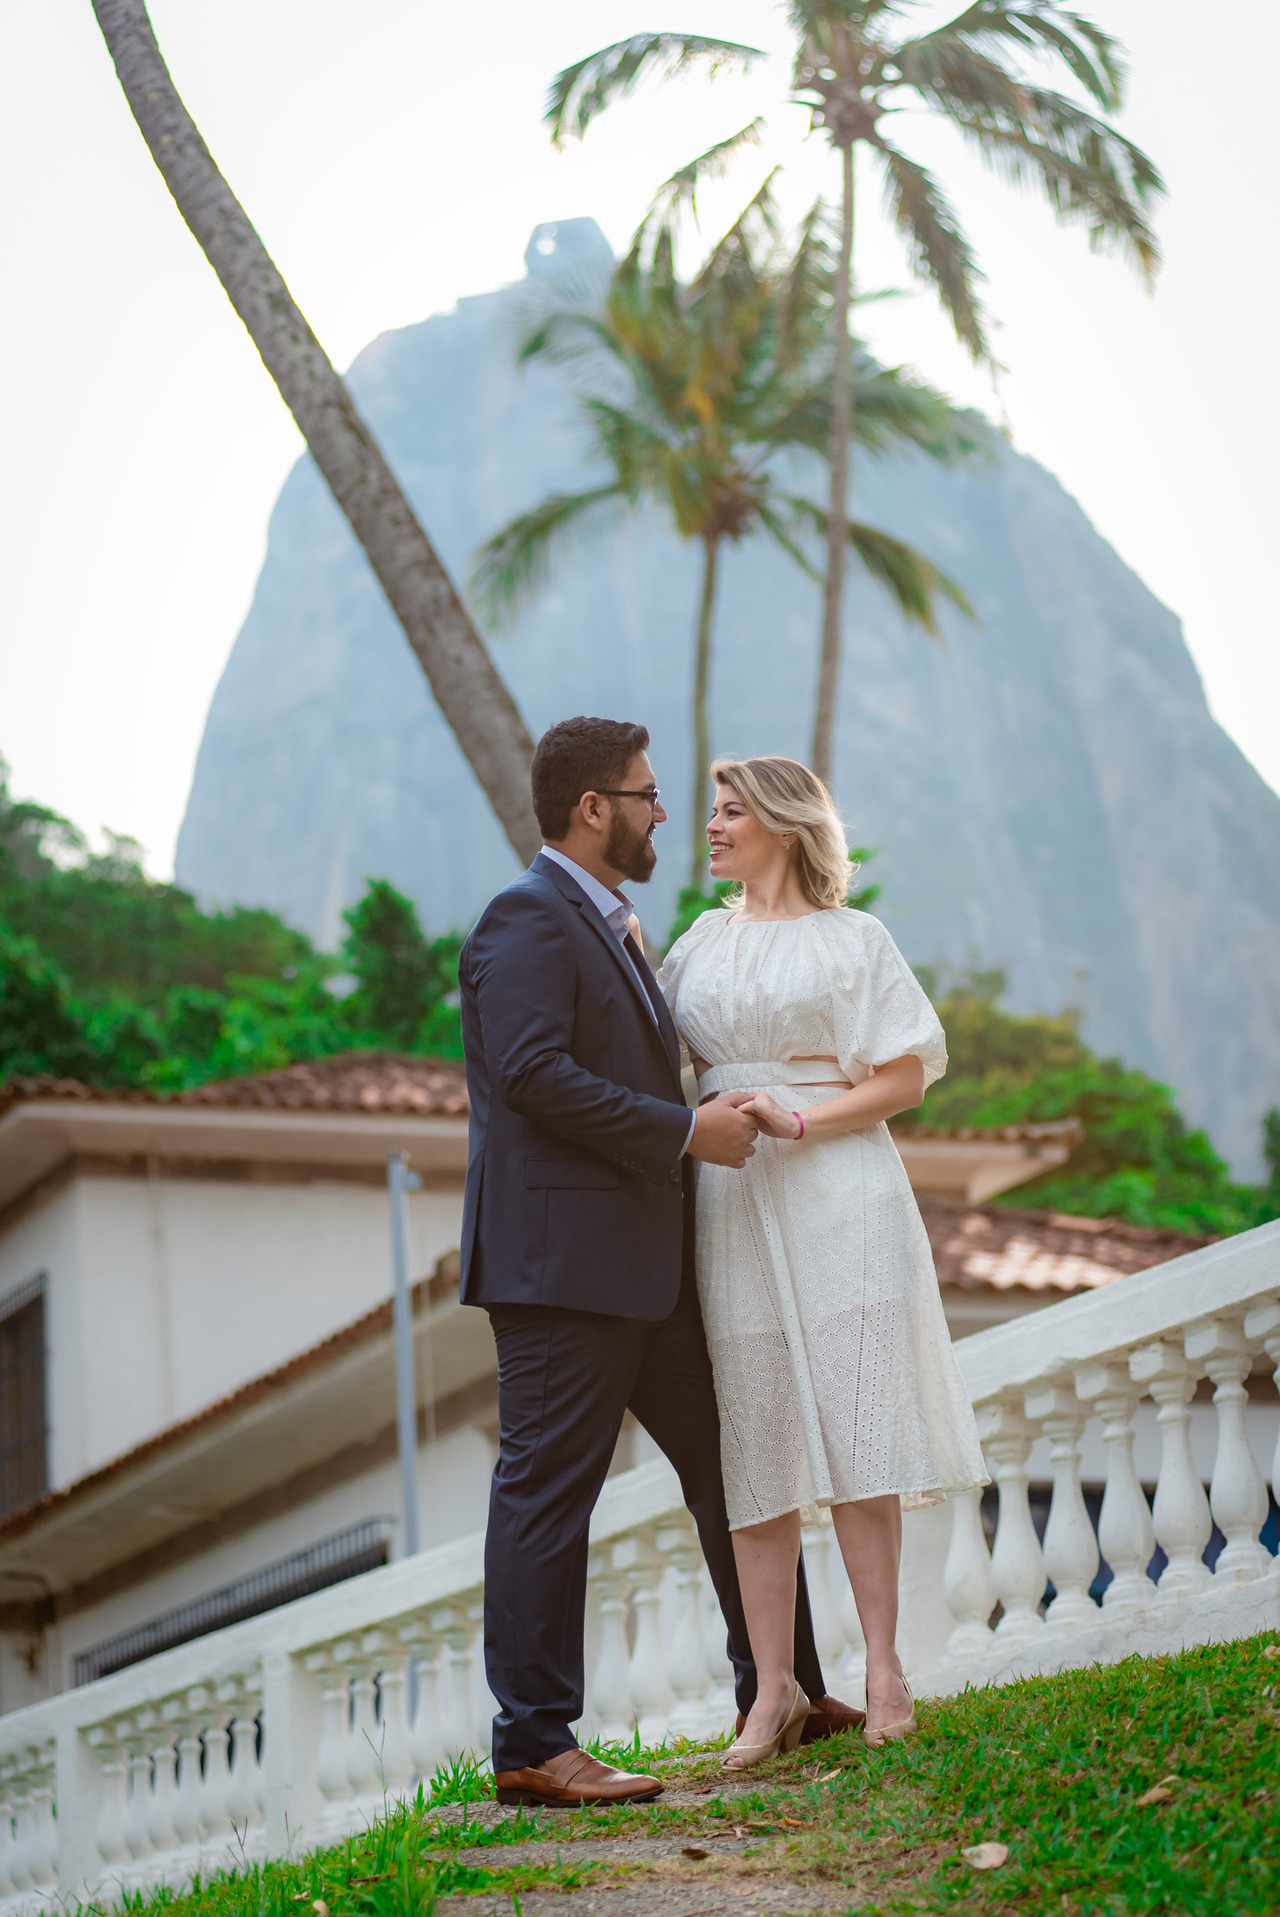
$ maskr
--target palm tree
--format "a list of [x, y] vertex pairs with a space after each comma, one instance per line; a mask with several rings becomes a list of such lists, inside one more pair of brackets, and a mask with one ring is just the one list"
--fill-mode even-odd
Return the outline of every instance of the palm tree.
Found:
[[[960, 222], [936, 179], [885, 136], [888, 120], [906, 110], [922, 110], [949, 120], [985, 162], [1013, 183], [1037, 185], [1062, 223], [1084, 223], [1094, 246], [1117, 245], [1152, 279], [1159, 255], [1147, 213], [1164, 186], [1152, 161], [1098, 114], [1114, 114], [1124, 103], [1125, 70], [1117, 43], [1097, 25], [1055, 0], [977, 0], [935, 30], [917, 35], [902, 32], [915, 0], [789, 0], [788, 14], [798, 40], [792, 90], [840, 155], [842, 183], [839, 258], [832, 311], [835, 359], [829, 452], [829, 536], [812, 755], [814, 769], [829, 780], [838, 678], [845, 561], [843, 523], [856, 404], [848, 333], [855, 219], [854, 148], [863, 144], [879, 165], [889, 214], [906, 243], [912, 269], [936, 289], [960, 339], [977, 362], [990, 360], [988, 329], [978, 289], [982, 276]], [[700, 64], [708, 69], [747, 68], [763, 55], [756, 49], [692, 34], [636, 34], [564, 69], [551, 84], [546, 115], [554, 140], [582, 136], [597, 113], [649, 72], [667, 76]], [[1040, 85], [1030, 72], [1039, 60], [1066, 73], [1090, 106]]]
[[[568, 305], [535, 315], [519, 351], [523, 362], [539, 356], [574, 368], [592, 446], [609, 474], [598, 485], [550, 496], [494, 534], [478, 553], [471, 588], [491, 616], [507, 614], [541, 582], [556, 548], [594, 521], [647, 500], [661, 507], [681, 537], [701, 546], [701, 579], [695, 628], [692, 708], [694, 796], [689, 885], [698, 887], [707, 853], [697, 803], [707, 787], [711, 754], [708, 702], [714, 608], [724, 549], [761, 530], [816, 580], [821, 579], [799, 543], [808, 530], [827, 536], [827, 514], [804, 495], [785, 488], [782, 455], [794, 451], [824, 455], [830, 429], [830, 379], [824, 308], [834, 267], [820, 207], [805, 222], [793, 255], [783, 254], [768, 180], [686, 286], [676, 276], [674, 219], [700, 177], [724, 157], [716, 148], [669, 181], [611, 280], [601, 306]], [[945, 459], [971, 449], [974, 442], [942, 396], [898, 370], [883, 369], [858, 352], [858, 438], [870, 452], [904, 440]], [[968, 602], [955, 582], [907, 545], [868, 525], [845, 520], [841, 534], [910, 620], [936, 636], [936, 599], [941, 594], [968, 613]]]
[[527, 863], [542, 842], [530, 805], [529, 774], [533, 745], [517, 707], [372, 433], [209, 152], [168, 74], [143, 0], [93, 0], [94, 9], [129, 105], [166, 184], [252, 338], [395, 612], [434, 696], [517, 854]]

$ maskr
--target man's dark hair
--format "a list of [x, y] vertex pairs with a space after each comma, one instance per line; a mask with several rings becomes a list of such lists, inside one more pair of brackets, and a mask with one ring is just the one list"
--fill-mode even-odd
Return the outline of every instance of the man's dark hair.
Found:
[[554, 724], [542, 735], [535, 752], [531, 773], [533, 807], [544, 839], [554, 843], [567, 836], [571, 813], [585, 792], [614, 790], [622, 786], [634, 757], [649, 746], [649, 733], [645, 726], [580, 715]]

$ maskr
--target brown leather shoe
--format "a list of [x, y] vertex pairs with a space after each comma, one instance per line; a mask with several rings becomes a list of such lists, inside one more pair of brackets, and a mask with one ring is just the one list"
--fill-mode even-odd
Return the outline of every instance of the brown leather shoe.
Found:
[[[865, 1724], [865, 1712], [850, 1707], [830, 1695], [825, 1695], [812, 1703], [800, 1739], [801, 1746], [849, 1731], [856, 1731]], [[745, 1717], [739, 1712], [736, 1722], [736, 1735], [740, 1736], [745, 1724]]]
[[495, 1774], [497, 1802], [505, 1804], [524, 1804], [573, 1808], [584, 1805], [650, 1801], [662, 1794], [663, 1786], [656, 1777], [626, 1772], [604, 1764], [579, 1748], [572, 1748], [537, 1765]]

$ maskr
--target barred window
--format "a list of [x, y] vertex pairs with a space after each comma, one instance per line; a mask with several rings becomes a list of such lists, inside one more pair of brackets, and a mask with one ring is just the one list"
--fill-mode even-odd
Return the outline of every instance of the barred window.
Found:
[[0, 1303], [0, 1518], [38, 1499], [47, 1488], [44, 1308], [44, 1279], [37, 1278]]

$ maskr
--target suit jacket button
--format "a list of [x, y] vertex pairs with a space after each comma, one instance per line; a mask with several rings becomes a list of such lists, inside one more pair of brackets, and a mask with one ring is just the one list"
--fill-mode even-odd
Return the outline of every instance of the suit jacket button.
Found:
[[674, 1184], [678, 1184], [681, 1179], [681, 1173], [679, 1167], [673, 1167], [669, 1173], [669, 1180]]

